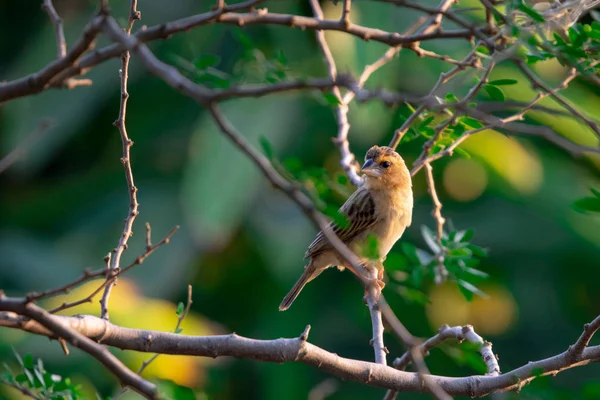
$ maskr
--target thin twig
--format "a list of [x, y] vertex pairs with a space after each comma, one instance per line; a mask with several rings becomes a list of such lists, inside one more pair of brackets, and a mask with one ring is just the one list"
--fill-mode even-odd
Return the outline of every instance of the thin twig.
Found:
[[[100, 270], [93, 272], [84, 271], [83, 275], [77, 279], [61, 287], [36, 296], [35, 301], [60, 293], [67, 293], [74, 287], [83, 282], [95, 277], [106, 276], [102, 284], [86, 297], [73, 302], [64, 303], [48, 312], [54, 313], [86, 303], [91, 302], [96, 295], [106, 286], [109, 281], [125, 273], [136, 266], [142, 264], [145, 260], [149, 256], [160, 247], [170, 242], [170, 238], [179, 230], [180, 226], [175, 226], [161, 241], [148, 248], [132, 262], [127, 267], [117, 270], [112, 269], [108, 266]], [[110, 253], [105, 259], [110, 262]]]
[[[338, 124], [338, 134], [334, 141], [339, 150], [341, 155], [340, 164], [344, 170], [350, 181], [353, 185], [358, 185], [362, 182], [362, 178], [358, 174], [359, 170], [359, 166], [356, 161], [354, 154], [350, 151], [348, 137], [350, 126], [348, 118], [348, 103], [343, 100], [339, 87], [334, 86], [331, 91], [337, 100], [336, 112]], [[315, 34], [320, 49], [324, 56], [327, 67], [329, 78], [334, 82], [337, 78], [337, 70], [334, 58], [328, 45], [325, 36], [325, 32], [321, 30], [317, 30]], [[311, 7], [316, 18], [320, 20], [324, 18], [323, 13], [318, 0], [310, 0]], [[348, 18], [349, 18], [350, 0], [344, 0], [344, 6], [342, 20], [349, 24]]]
[[55, 8], [54, 7], [52, 0], [44, 0], [42, 5], [42, 9], [47, 13], [54, 27], [55, 31], [56, 40], [57, 48], [57, 58], [65, 57], [67, 47], [63, 28], [62, 21]]
[[[128, 81], [128, 75], [130, 55], [129, 51], [124, 51], [121, 57], [121, 67], [120, 71], [121, 85], [121, 93], [120, 106], [118, 118], [113, 124], [118, 128], [121, 137], [122, 145], [122, 156], [121, 161], [124, 167], [129, 196], [129, 209], [125, 221], [124, 227], [117, 246], [112, 252], [110, 268], [117, 271], [120, 267], [120, 261], [123, 253], [127, 248], [129, 239], [133, 234], [133, 224], [138, 214], [137, 187], [135, 186], [133, 174], [131, 166], [131, 159], [130, 150], [134, 142], [129, 138], [126, 127], [126, 113], [129, 94], [127, 89]], [[112, 277], [106, 284], [101, 301], [101, 316], [105, 319], [109, 319], [109, 313], [108, 308], [109, 298], [113, 287], [116, 283], [116, 277]], [[125, 33], [129, 36], [135, 21], [140, 19], [141, 15], [137, 8], [137, 0], [130, 0], [130, 12], [127, 26]]]

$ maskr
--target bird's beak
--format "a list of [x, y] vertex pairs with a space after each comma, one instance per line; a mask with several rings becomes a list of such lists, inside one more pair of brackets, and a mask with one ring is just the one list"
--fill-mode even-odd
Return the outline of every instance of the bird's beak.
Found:
[[361, 169], [366, 175], [370, 176], [377, 177], [381, 175], [381, 172], [378, 167], [377, 163], [374, 162], [372, 158], [368, 158], [364, 164]]

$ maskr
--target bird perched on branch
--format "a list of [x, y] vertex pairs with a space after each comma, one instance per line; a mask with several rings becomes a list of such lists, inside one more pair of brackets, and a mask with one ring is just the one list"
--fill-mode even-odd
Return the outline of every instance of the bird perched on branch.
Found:
[[[392, 247], [411, 223], [413, 203], [412, 186], [410, 173], [402, 157], [390, 147], [373, 146], [366, 154], [364, 164], [361, 169], [364, 174], [364, 181], [342, 206], [339, 211], [347, 217], [348, 223], [343, 227], [331, 222], [329, 226], [342, 242], [346, 244], [360, 260], [366, 271], [372, 271], [375, 267], [379, 285], [383, 288], [383, 261]], [[288, 309], [306, 284], [332, 265], [342, 269], [346, 267], [357, 275], [360, 273], [344, 262], [320, 230], [303, 257], [309, 260], [301, 276], [279, 306], [280, 311]], [[374, 240], [377, 246], [376, 257], [364, 254], [370, 240]]]

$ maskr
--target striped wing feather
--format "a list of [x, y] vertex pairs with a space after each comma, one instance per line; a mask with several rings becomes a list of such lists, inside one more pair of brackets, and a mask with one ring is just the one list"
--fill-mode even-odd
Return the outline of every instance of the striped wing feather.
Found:
[[[347, 216], [349, 223], [347, 227], [343, 228], [337, 225], [333, 221], [328, 224], [342, 242], [348, 244], [355, 238], [374, 224], [376, 220], [375, 211], [375, 204], [368, 190], [363, 187], [359, 187], [348, 199], [342, 206], [339, 211]], [[321, 230], [314, 240], [309, 246], [305, 254], [305, 258], [318, 256], [319, 254], [332, 249], [330, 244]]]

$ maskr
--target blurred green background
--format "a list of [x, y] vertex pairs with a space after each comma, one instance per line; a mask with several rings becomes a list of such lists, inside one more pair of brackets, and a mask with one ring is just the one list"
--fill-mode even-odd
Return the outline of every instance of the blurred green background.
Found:
[[[184, 324], [184, 334], [235, 333], [261, 339], [298, 336], [308, 324], [312, 325], [309, 341], [344, 357], [372, 360], [370, 315], [362, 302], [362, 288], [349, 272], [328, 271], [306, 287], [291, 309], [281, 314], [277, 309], [281, 299], [302, 271], [304, 251], [315, 235], [313, 226], [287, 197], [272, 189], [251, 162], [223, 137], [204, 110], [151, 75], [131, 57], [127, 128], [133, 141], [132, 163], [141, 211], [122, 264], [130, 263], [144, 248], [144, 222], [151, 223], [156, 242], [176, 224], [182, 227], [169, 243], [120, 280], [111, 299], [112, 321], [128, 327], [173, 330], [176, 322], [176, 303], [185, 301], [187, 284], [193, 284], [193, 311]], [[480, 268], [492, 276], [480, 287], [491, 297], [467, 302], [452, 282], [437, 287], [428, 281], [423, 290], [431, 300], [425, 306], [399, 295], [400, 285], [391, 282], [383, 291], [394, 310], [415, 336], [430, 336], [443, 324], [473, 324], [479, 334], [492, 341], [503, 371], [562, 352], [578, 338], [584, 324], [600, 313], [599, 278], [600, 218], [576, 213], [569, 205], [600, 185], [596, 159], [575, 158], [544, 141], [511, 137], [489, 131], [474, 136], [462, 146], [472, 157], [468, 159], [456, 156], [433, 163], [444, 214], [458, 229], [475, 228], [474, 243], [490, 250]], [[52, 125], [20, 161], [0, 176], [0, 286], [9, 296], [59, 286], [78, 276], [84, 267], [102, 268], [102, 258], [116, 245], [128, 207], [119, 133], [112, 125], [119, 111], [119, 60], [113, 59], [88, 72], [94, 86], [71, 90], [54, 90], [9, 102], [0, 108], [0, 155], [8, 153], [47, 120]], [[271, 81], [279, 77], [327, 76], [312, 32], [277, 26], [238, 27], [209, 25], [150, 44], [156, 55], [201, 81], [192, 63], [209, 55], [219, 55], [216, 75], [233, 84]], [[330, 399], [382, 398], [384, 390], [341, 381], [306, 365], [292, 363], [281, 365], [234, 359], [209, 360], [161, 356], [148, 368], [146, 377], [168, 380], [196, 389], [200, 399], [303, 399], [325, 379], [335, 387]], [[325, 168], [332, 177], [340, 176], [339, 155], [331, 140], [337, 131], [334, 111], [321, 94], [308, 92], [229, 101], [222, 105], [223, 112], [255, 147], [265, 136], [278, 159], [299, 161], [306, 169]], [[0, 1], [0, 79], [11, 80], [40, 69], [56, 55], [53, 30], [38, 1]], [[48, 370], [72, 378], [91, 399], [96, 390], [105, 397], [118, 391], [115, 381], [96, 361], [76, 349], [66, 358], [57, 343], [6, 329], [0, 331], [0, 361], [15, 365], [12, 349], [42, 358]], [[367, 86], [418, 94], [426, 93], [448, 65], [405, 51], [373, 76]], [[372, 102], [350, 107], [351, 147], [360, 159], [371, 144], [387, 144], [401, 121], [400, 111]], [[336, 33], [326, 33], [340, 71], [357, 74], [387, 50], [385, 46]], [[402, 32], [421, 14], [383, 4], [356, 0], [351, 13], [354, 23]], [[215, 2], [207, 0], [179, 0], [171, 2], [139, 1], [142, 19], [133, 30], [205, 11]], [[546, 393], [525, 390], [523, 398], [574, 398], [597, 379], [600, 367], [593, 365], [559, 373]], [[67, 43], [71, 46], [95, 10], [96, 1], [56, 0], [55, 5], [64, 21]], [[413, 224], [401, 240], [424, 248], [420, 225], [435, 227], [421, 172], [414, 179], [415, 205]], [[476, 372], [453, 345], [433, 352], [427, 360], [432, 373], [463, 377]], [[579, 143], [598, 144], [588, 127], [567, 117], [533, 112], [535, 123], [550, 124], [558, 133]], [[600, 105], [597, 88], [577, 79], [564, 94], [587, 115], [596, 116]], [[535, 93], [512, 65], [503, 62], [491, 77], [519, 79], [520, 84], [504, 89], [508, 98], [527, 102]], [[471, 48], [464, 39], [427, 42], [422, 47], [460, 58]], [[307, 1], [265, 1], [269, 11], [312, 15]], [[550, 60], [536, 66], [535, 72], [553, 84], [559, 82], [566, 69]], [[416, 159], [423, 141], [418, 139], [398, 148], [409, 164]], [[150, 355], [113, 351], [134, 370]], [[447, 88], [459, 95], [467, 90], [473, 77], [467, 74]], [[391, 333], [385, 333], [391, 361], [404, 347]], [[129, 2], [110, 1], [114, 14], [124, 23]], [[98, 299], [92, 304], [67, 312], [99, 314]], [[322, 1], [326, 16], [336, 18], [342, 7]], [[72, 299], [89, 293], [99, 282], [91, 282], [72, 294]], [[0, 397], [19, 398], [1, 386]], [[403, 399], [428, 398], [424, 395], [402, 394]], [[258, 50], [251, 50], [244, 38], [249, 38]], [[98, 49], [109, 42], [101, 36]], [[481, 93], [478, 103], [491, 100]], [[336, 196], [339, 205], [345, 198], [340, 192]], [[544, 106], [559, 108], [548, 99]], [[478, 4], [463, 0], [462, 7]]]

